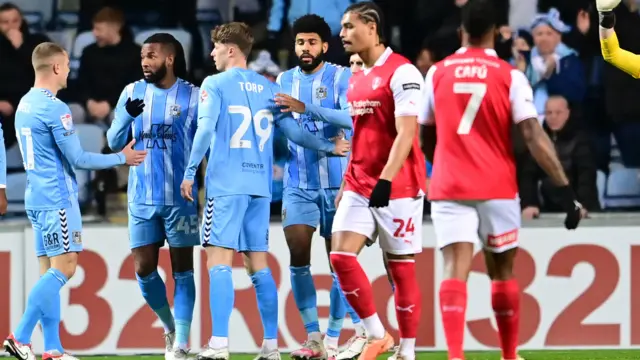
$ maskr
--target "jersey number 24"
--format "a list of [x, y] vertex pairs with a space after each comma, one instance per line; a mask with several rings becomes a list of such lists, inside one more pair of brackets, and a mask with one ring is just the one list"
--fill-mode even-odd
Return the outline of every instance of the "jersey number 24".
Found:
[[468, 135], [476, 118], [478, 112], [487, 91], [487, 85], [484, 83], [461, 83], [453, 83], [453, 90], [455, 94], [469, 94], [471, 95], [468, 101], [460, 122], [457, 130], [457, 134], [462, 135]]
[[[259, 139], [259, 142], [258, 146], [260, 151], [263, 151], [265, 145], [270, 138], [272, 133], [273, 117], [271, 111], [264, 109], [259, 111], [252, 115], [249, 107], [233, 105], [228, 107], [229, 114], [238, 114], [242, 115], [242, 121], [239, 127], [233, 134], [230, 141], [230, 148], [235, 148], [250, 149], [253, 145], [251, 140], [242, 139], [252, 124], [255, 132]], [[262, 127], [263, 120], [266, 120], [266, 127]]]

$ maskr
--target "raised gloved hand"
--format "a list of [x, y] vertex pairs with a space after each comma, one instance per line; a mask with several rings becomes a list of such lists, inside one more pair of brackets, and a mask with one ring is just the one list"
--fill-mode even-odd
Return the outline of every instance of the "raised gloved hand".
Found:
[[130, 98], [128, 98], [125, 104], [125, 108], [128, 114], [133, 118], [135, 118], [139, 116], [143, 111], [145, 105], [143, 101], [143, 99], [137, 99], [133, 100]]
[[615, 15], [612, 10], [618, 6], [621, 0], [596, 0], [596, 6], [599, 13], [599, 23], [602, 28], [608, 29], [612, 29], [615, 25]]

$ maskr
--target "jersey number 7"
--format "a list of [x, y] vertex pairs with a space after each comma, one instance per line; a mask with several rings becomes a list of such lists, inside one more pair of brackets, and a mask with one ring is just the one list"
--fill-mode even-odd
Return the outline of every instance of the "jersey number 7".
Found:
[[[250, 108], [246, 106], [233, 105], [228, 107], [229, 114], [238, 114], [242, 115], [242, 121], [239, 127], [233, 134], [230, 140], [230, 148], [241, 148], [248, 149], [252, 148], [252, 144], [251, 140], [242, 140], [252, 123], [256, 134], [259, 138], [259, 150], [264, 151], [264, 146], [271, 136], [273, 121], [273, 114], [267, 109], [260, 110], [252, 116]], [[263, 120], [266, 120], [266, 127], [262, 127]]]
[[468, 135], [470, 132], [474, 121], [487, 91], [487, 85], [484, 83], [453, 83], [453, 90], [455, 94], [469, 94], [471, 95], [468, 101], [457, 130], [457, 134], [462, 135]]

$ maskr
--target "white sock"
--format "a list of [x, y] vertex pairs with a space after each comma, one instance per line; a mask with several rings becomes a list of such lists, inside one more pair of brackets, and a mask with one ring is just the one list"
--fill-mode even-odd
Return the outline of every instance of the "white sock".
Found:
[[367, 318], [362, 319], [365, 328], [370, 337], [377, 339], [383, 339], [386, 333], [383, 325], [377, 313], [375, 313]]
[[362, 321], [353, 324], [356, 336], [361, 337], [367, 337], [367, 334], [366, 329]]
[[263, 340], [262, 349], [268, 350], [267, 351], [269, 352], [274, 351], [278, 349], [278, 344], [277, 339], [265, 339]]
[[399, 349], [399, 353], [404, 359], [411, 360], [415, 359], [415, 343], [416, 339], [401, 338], [400, 340]]
[[315, 342], [322, 343], [322, 334], [319, 332], [312, 332], [308, 334], [308, 340], [317, 341]]
[[209, 341], [209, 347], [213, 349], [220, 349], [227, 348], [228, 346], [228, 338], [226, 337], [220, 337], [212, 336]]
[[336, 349], [338, 348], [339, 337], [333, 337], [326, 335], [325, 335], [324, 339], [324, 343], [325, 347], [330, 347]]

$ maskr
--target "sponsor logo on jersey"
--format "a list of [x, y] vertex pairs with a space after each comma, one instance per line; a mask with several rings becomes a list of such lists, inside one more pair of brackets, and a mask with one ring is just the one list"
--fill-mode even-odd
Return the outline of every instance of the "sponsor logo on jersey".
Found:
[[402, 85], [403, 90], [420, 90], [421, 88], [420, 84], [416, 83], [407, 83]]

